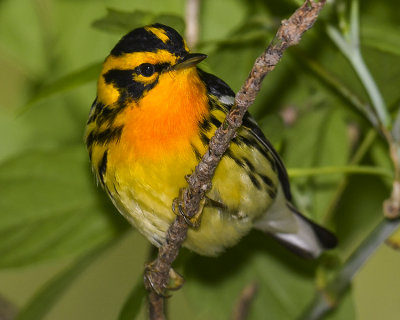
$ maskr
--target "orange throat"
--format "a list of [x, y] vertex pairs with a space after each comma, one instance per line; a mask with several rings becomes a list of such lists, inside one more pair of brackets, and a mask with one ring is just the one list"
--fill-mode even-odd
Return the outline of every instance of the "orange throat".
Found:
[[123, 123], [124, 127], [120, 142], [121, 146], [128, 152], [124, 155], [131, 160], [158, 161], [166, 157], [181, 155], [187, 152], [191, 153], [190, 148], [191, 141], [199, 134], [199, 122], [208, 114], [208, 104], [205, 85], [200, 79], [195, 68], [174, 71], [160, 75], [157, 85], [152, 89], [137, 103], [133, 103], [127, 107], [118, 120]]

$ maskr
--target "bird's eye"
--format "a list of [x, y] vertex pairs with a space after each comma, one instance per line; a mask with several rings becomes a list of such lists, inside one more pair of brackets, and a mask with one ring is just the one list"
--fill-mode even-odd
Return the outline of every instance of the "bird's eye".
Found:
[[149, 77], [153, 75], [155, 71], [155, 68], [153, 64], [148, 63], [144, 63], [138, 66], [138, 72], [142, 75], [146, 77]]

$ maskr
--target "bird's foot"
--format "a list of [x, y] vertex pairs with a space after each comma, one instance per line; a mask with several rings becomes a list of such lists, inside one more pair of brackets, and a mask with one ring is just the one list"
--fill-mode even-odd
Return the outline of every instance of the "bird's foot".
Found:
[[145, 288], [149, 291], [154, 291], [158, 295], [167, 298], [171, 296], [167, 292], [170, 290], [178, 290], [183, 286], [184, 282], [184, 278], [178, 273], [174, 269], [170, 268], [168, 273], [169, 279], [168, 283], [165, 286], [164, 281], [167, 275], [163, 272], [158, 269], [154, 262], [150, 262], [152, 263], [147, 264], [145, 268], [144, 277]]
[[186, 210], [184, 204], [182, 193], [182, 191], [185, 189], [181, 189], [178, 197], [174, 199], [172, 208], [174, 213], [178, 215], [182, 216], [185, 221], [191, 228], [198, 229], [200, 226], [202, 213], [206, 202], [205, 198], [200, 201], [199, 208], [197, 212], [194, 215], [190, 217], [186, 214]]

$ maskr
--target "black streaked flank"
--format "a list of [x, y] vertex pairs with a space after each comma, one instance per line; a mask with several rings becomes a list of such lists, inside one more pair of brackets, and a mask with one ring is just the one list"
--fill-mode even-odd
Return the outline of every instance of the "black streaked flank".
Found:
[[115, 183], [113, 183], [113, 188], [115, 193], [116, 193], [119, 197], [120, 195], [116, 187]]
[[243, 141], [242, 140], [238, 138], [238, 135], [234, 137], [231, 141], [232, 143], [238, 146], [242, 145], [243, 143]]
[[97, 97], [92, 106], [90, 110], [90, 115], [88, 119], [87, 124], [88, 124], [95, 121], [97, 118], [100, 112], [101, 112], [105, 105], [97, 100]]
[[257, 180], [256, 176], [249, 172], [247, 174], [249, 177], [254, 186], [259, 190], [261, 189], [261, 185], [259, 181]]
[[195, 155], [197, 160], [200, 161], [202, 157], [200, 153], [196, 147], [192, 144], [191, 143], [191, 147]]
[[232, 159], [237, 165], [243, 168], [245, 167], [245, 163], [236, 157], [231, 150], [232, 149], [227, 149], [227, 152], [226, 150], [225, 155]]
[[97, 127], [101, 127], [105, 122], [109, 128], [113, 125], [115, 119], [120, 112], [126, 107], [127, 103], [120, 103], [111, 105], [105, 105], [99, 101], [95, 101], [95, 102], [91, 109], [90, 116], [88, 120], [87, 124], [94, 122], [96, 122]]
[[254, 166], [250, 161], [250, 160], [246, 158], [242, 158], [242, 159], [246, 164], [250, 171], [254, 172], [255, 171], [255, 167]]
[[100, 127], [103, 123], [107, 122], [111, 125], [114, 121], [116, 117], [121, 110], [124, 106], [125, 105], [120, 105], [115, 107], [107, 106], [101, 109], [99, 109], [98, 116], [96, 120], [97, 125]]
[[[89, 117], [87, 123], [88, 124], [92, 122], [96, 119], [97, 115], [97, 106], [98, 104], [100, 109], [101, 108], [100, 104], [97, 100], [97, 96], [91, 106], [89, 113], [90, 116]], [[104, 106], [104, 104], [101, 105]]]
[[275, 160], [272, 155], [269, 151], [264, 149], [265, 148], [258, 148], [258, 150], [264, 157], [268, 159], [271, 165], [272, 170], [275, 172], [277, 172], [277, 168], [275, 162]]
[[236, 141], [235, 139], [231, 140], [238, 145], [242, 143], [246, 144], [245, 145], [255, 149], [261, 153], [270, 163], [273, 170], [274, 171], [276, 172], [275, 158], [273, 156], [270, 152], [270, 148], [266, 149], [264, 143], [263, 145], [259, 143], [259, 139], [258, 141], [253, 135], [248, 138], [242, 135], [238, 135]]
[[285, 195], [286, 199], [290, 201], [292, 197], [290, 189], [289, 181], [286, 169], [280, 157], [270, 142], [265, 137], [263, 133], [259, 127], [253, 122], [249, 113], [246, 113], [243, 122], [243, 126], [249, 129], [252, 135], [260, 144], [257, 150], [261, 152], [262, 155], [270, 161], [273, 171], [277, 172]]
[[114, 141], [118, 141], [119, 140], [122, 133], [123, 127], [124, 126], [119, 126], [115, 127], [112, 127], [98, 133], [96, 138], [95, 139], [98, 143], [103, 144], [109, 143]]
[[116, 126], [118, 127], [108, 128], [99, 132], [91, 131], [88, 136], [86, 140], [87, 147], [90, 147], [95, 142], [101, 145], [104, 145], [113, 142], [118, 142], [122, 133], [123, 127], [124, 126]]
[[210, 97], [209, 98], [209, 111], [218, 110], [226, 114], [230, 109], [231, 106], [229, 105], [225, 105], [219, 102], [217, 97], [212, 96]]
[[164, 30], [165, 33], [169, 39], [165, 43], [153, 33], [143, 28], [139, 28], [135, 29], [124, 36], [111, 51], [111, 55], [118, 56], [125, 54], [123, 53], [142, 52], [154, 52], [160, 49], [169, 51], [177, 56], [184, 56], [188, 52], [185, 50], [183, 38], [172, 28], [161, 24], [154, 24], [148, 27], [152, 27]]
[[86, 145], [88, 149], [91, 149], [92, 146], [94, 141], [95, 134], [93, 130], [88, 134], [88, 136], [86, 138]]
[[265, 175], [261, 174], [258, 174], [264, 183], [265, 184], [270, 187], [273, 188], [275, 188], [275, 186], [270, 178]]
[[99, 165], [98, 170], [99, 177], [102, 185], [104, 186], [104, 176], [106, 172], [107, 168], [107, 163], [108, 151], [107, 149], [104, 153]]
[[250, 139], [245, 136], [239, 133], [233, 140], [232, 138], [232, 142], [239, 146], [242, 144], [244, 144], [249, 147], [257, 148], [259, 145], [255, 139], [253, 139], [250, 135]]
[[271, 199], [275, 199], [276, 195], [276, 189], [267, 188], [266, 190], [268, 194]]
[[126, 106], [126, 103], [122, 103], [111, 105], [113, 106], [107, 105], [106, 107], [103, 103], [98, 102], [93, 112], [88, 121], [88, 125], [89, 124], [93, 122], [96, 122], [97, 127], [103, 126], [102, 125], [106, 122], [109, 127], [113, 124], [116, 117]]
[[206, 203], [204, 204], [208, 207], [216, 208], [217, 209], [228, 210], [228, 209], [227, 205], [222, 202], [220, 201], [222, 200], [217, 201], [213, 199], [206, 197], [205, 196]]
[[211, 128], [211, 124], [209, 120], [210, 119], [204, 118], [200, 123], [200, 128], [206, 132], [208, 132]]
[[206, 134], [203, 132], [200, 133], [200, 138], [203, 144], [206, 146], [209, 144], [210, 138], [208, 138]]
[[223, 123], [217, 119], [213, 114], [211, 114], [210, 119], [210, 121], [214, 126], [218, 128]]

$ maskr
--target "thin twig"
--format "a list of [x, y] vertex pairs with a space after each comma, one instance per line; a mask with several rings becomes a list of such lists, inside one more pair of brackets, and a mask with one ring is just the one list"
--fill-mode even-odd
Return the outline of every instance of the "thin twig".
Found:
[[[254, 101], [261, 87], [262, 81], [267, 74], [272, 71], [280, 60], [284, 52], [288, 47], [298, 44], [304, 32], [311, 28], [326, 1], [315, 2], [311, 0], [307, 0], [288, 20], [283, 20], [274, 39], [263, 54], [257, 58], [253, 67], [245, 83], [235, 97], [235, 105], [228, 114], [223, 124], [216, 131], [214, 136], [210, 141], [208, 150], [196, 167], [194, 173], [187, 179], [188, 187], [182, 191], [179, 198], [174, 202], [175, 206], [181, 208], [188, 218], [194, 217], [199, 210], [201, 201], [211, 186], [211, 180], [218, 163], [229, 146], [231, 140], [242, 123], [242, 119], [249, 107]], [[150, 292], [149, 296], [150, 310], [154, 311], [151, 315], [151, 319], [164, 319], [163, 310], [163, 299], [158, 295], [166, 290], [169, 280], [169, 271], [173, 262], [177, 256], [180, 248], [186, 238], [188, 226], [183, 217], [179, 214], [169, 228], [165, 243], [160, 247], [157, 259], [150, 264], [146, 271], [145, 276], [146, 287]]]
[[185, 36], [187, 43], [190, 48], [195, 48], [198, 41], [199, 29], [199, 18], [200, 4], [201, 0], [187, 0], [186, 3], [186, 10], [185, 14], [186, 28]]
[[258, 290], [258, 286], [257, 283], [253, 282], [245, 287], [241, 293], [235, 306], [232, 318], [232, 320], [245, 320], [247, 317], [249, 313], [251, 305], [256, 295]]
[[377, 175], [388, 178], [393, 178], [393, 172], [388, 169], [384, 168], [371, 166], [351, 165], [346, 166], [327, 166], [311, 168], [292, 168], [288, 169], [288, 174], [290, 178], [303, 177], [316, 176], [336, 174], [340, 173], [349, 174], [375, 175]]
[[388, 131], [384, 128], [381, 129], [386, 139], [389, 146], [389, 152], [391, 159], [393, 163], [394, 171], [394, 177], [392, 190], [391, 195], [386, 201], [385, 199], [383, 206], [384, 210], [384, 214], [387, 218], [392, 219], [397, 219], [400, 215], [400, 161], [399, 157], [400, 151], [400, 146], [393, 137], [392, 133]]

